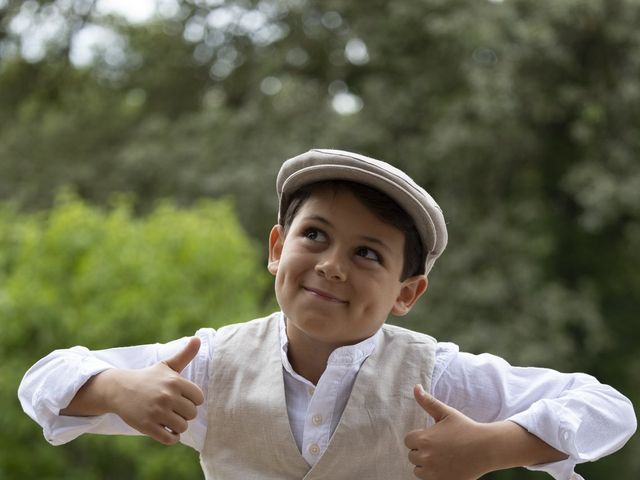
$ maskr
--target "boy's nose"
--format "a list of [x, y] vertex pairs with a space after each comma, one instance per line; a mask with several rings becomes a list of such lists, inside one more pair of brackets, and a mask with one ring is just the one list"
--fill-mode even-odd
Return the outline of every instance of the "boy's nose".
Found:
[[334, 256], [324, 258], [316, 264], [315, 271], [329, 280], [336, 281], [346, 281], [346, 272], [340, 261]]

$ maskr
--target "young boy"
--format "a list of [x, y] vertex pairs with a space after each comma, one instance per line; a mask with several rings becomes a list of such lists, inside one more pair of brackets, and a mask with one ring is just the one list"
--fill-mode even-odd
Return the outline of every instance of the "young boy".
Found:
[[275, 277], [275, 292], [281, 311], [268, 317], [218, 329], [203, 328], [193, 336], [162, 345], [151, 345], [92, 352], [81, 347], [55, 351], [34, 365], [26, 374], [18, 391], [24, 410], [43, 427], [46, 440], [57, 446], [85, 433], [146, 434], [167, 445], [181, 441], [199, 451], [207, 479], [392, 479], [411, 478], [461, 480], [475, 479], [488, 472], [518, 466], [545, 471], [558, 480], [579, 479], [573, 468], [578, 463], [595, 460], [622, 447], [637, 428], [631, 402], [613, 389], [584, 374], [563, 374], [547, 369], [517, 368], [494, 356], [464, 354], [452, 343], [439, 343], [426, 335], [385, 324], [388, 314], [405, 315], [428, 287], [428, 274], [448, 241], [443, 213], [431, 196], [402, 172], [388, 164], [353, 153], [333, 150], [313, 150], [284, 162], [276, 181], [280, 203], [279, 222], [270, 232], [268, 269]]

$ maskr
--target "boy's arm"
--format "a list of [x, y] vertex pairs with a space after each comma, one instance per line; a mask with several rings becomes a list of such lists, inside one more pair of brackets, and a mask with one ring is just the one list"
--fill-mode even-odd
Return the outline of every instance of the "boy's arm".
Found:
[[441, 343], [438, 347], [431, 393], [434, 397], [477, 422], [494, 423], [509, 420], [556, 450], [568, 455], [568, 459], [542, 464], [525, 464], [529, 469], [545, 471], [557, 479], [581, 478], [573, 473], [576, 463], [593, 461], [612, 453], [622, 447], [635, 431], [637, 423], [633, 407], [628, 399], [611, 387], [586, 374], [567, 374], [548, 369], [514, 367], [501, 358], [487, 354], [475, 355], [459, 352], [455, 344]]
[[[175, 354], [187, 344], [188, 339], [184, 338], [165, 344], [156, 344], [91, 351], [83, 347], [75, 347], [65, 350], [56, 350], [39, 361], [26, 373], [19, 387], [18, 395], [24, 411], [43, 428], [45, 439], [55, 446], [66, 443], [85, 433], [139, 435], [140, 432], [131, 427], [116, 414], [100, 414], [111, 409], [92, 402], [91, 410], [87, 410], [88, 405], [79, 403], [82, 398], [74, 399], [83, 386], [88, 386], [82, 391], [91, 393], [90, 384], [98, 385], [97, 379], [104, 380], [118, 369], [145, 369]], [[206, 393], [209, 367], [215, 333], [214, 329], [200, 329], [197, 334], [202, 342], [202, 347], [195, 360], [188, 365], [182, 373], [182, 377], [194, 382]], [[189, 430], [182, 435], [181, 442], [198, 450], [202, 447], [206, 430], [206, 404], [198, 408], [197, 418], [189, 423]]]
[[521, 466], [554, 462], [566, 459], [567, 455], [553, 448], [515, 423], [508, 421], [481, 423], [474, 421], [457, 410], [446, 405], [425, 392], [418, 384], [414, 389], [414, 395], [417, 402], [436, 421], [432, 427], [412, 431], [405, 437], [405, 444], [410, 449], [409, 460], [416, 466], [414, 473], [419, 478], [434, 480], [465, 480], [476, 479], [489, 472]]
[[192, 337], [184, 348], [170, 358], [143, 369], [109, 369], [93, 377], [83, 385], [68, 405], [59, 412], [63, 416], [92, 416], [112, 413], [117, 415], [134, 429], [164, 444], [169, 445], [177, 443], [188, 427], [187, 422], [197, 417], [197, 407], [203, 403], [204, 395], [198, 386], [180, 376], [180, 372], [190, 363], [197, 354], [200, 347], [200, 338]]

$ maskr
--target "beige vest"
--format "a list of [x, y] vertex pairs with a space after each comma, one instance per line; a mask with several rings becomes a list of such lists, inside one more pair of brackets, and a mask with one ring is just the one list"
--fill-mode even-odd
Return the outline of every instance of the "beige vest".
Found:
[[377, 479], [384, 480], [413, 479], [413, 466], [408, 461], [404, 438], [409, 431], [431, 424], [432, 420], [417, 404], [413, 396], [413, 386], [420, 382], [429, 392], [434, 362], [435, 340], [428, 336], [390, 325], [383, 325], [379, 343], [360, 369], [347, 404], [326, 451], [314, 466], [310, 467], [301, 455], [291, 432], [286, 406], [282, 363], [280, 353], [278, 313], [266, 318], [220, 328], [216, 334], [208, 398], [208, 429], [201, 457], [201, 464], [207, 480], [303, 480]]

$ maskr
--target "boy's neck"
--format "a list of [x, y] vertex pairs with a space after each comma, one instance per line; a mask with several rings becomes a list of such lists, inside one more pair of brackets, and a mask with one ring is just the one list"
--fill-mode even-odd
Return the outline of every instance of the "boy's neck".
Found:
[[316, 385], [327, 367], [330, 356], [337, 349], [350, 345], [354, 345], [364, 340], [364, 339], [347, 343], [335, 342], [324, 342], [307, 335], [295, 327], [288, 323], [285, 318], [285, 330], [288, 342], [287, 351], [287, 355], [290, 365], [296, 373]]
[[287, 356], [294, 371], [304, 378], [316, 385], [326, 368], [330, 354], [338, 347], [327, 345], [307, 345], [300, 341], [293, 341], [289, 340]]
[[327, 367], [328, 362], [331, 355], [335, 350], [349, 344], [326, 342], [320, 341], [307, 335], [291, 325], [287, 321], [285, 329], [288, 341], [287, 355], [290, 363], [294, 371], [301, 376], [316, 385]]

